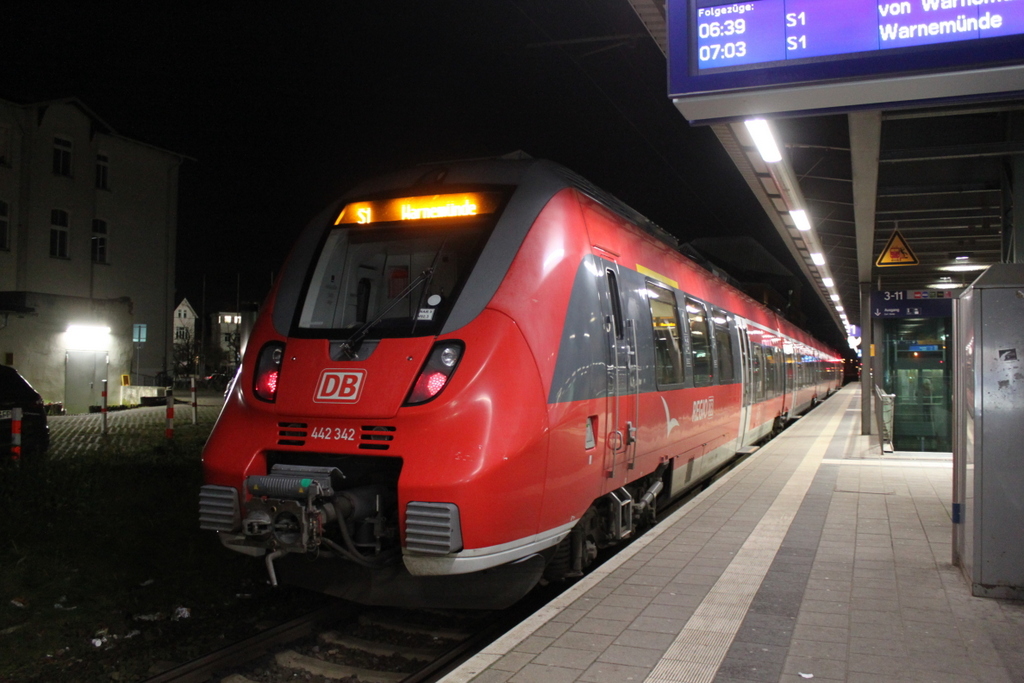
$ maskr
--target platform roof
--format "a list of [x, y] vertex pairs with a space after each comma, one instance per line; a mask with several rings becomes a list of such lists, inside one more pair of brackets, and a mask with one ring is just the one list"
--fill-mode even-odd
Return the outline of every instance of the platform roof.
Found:
[[[814, 234], [798, 232], [789, 216], [783, 184], [761, 159], [742, 122], [717, 123], [711, 126], [801, 267], [841, 326], [831, 295], [837, 293], [848, 320], [855, 325], [861, 324], [861, 283], [869, 284], [868, 289], [930, 290], [935, 285], [967, 285], [977, 277], [978, 271], [950, 271], [945, 268], [968, 265], [984, 266], [1006, 260], [1012, 249], [1012, 223], [1008, 223], [1013, 158], [1024, 153], [1024, 100], [1015, 99], [949, 106], [904, 106], [850, 113], [774, 117], [772, 125], [781, 146], [785, 146], [783, 179], [792, 178], [809, 212]], [[628, 0], [663, 52], [667, 54], [664, 0]], [[876, 261], [897, 227], [920, 263], [879, 268]], [[821, 269], [812, 263], [809, 255], [819, 244], [835, 286], [831, 289], [824, 284]]]

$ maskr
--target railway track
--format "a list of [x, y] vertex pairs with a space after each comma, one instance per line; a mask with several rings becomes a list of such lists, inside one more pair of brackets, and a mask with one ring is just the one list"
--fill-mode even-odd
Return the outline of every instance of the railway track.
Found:
[[[478, 651], [548, 602], [572, 583], [539, 587], [513, 607], [499, 612], [416, 610], [366, 607], [340, 600], [333, 600], [323, 608], [149, 679], [144, 683], [275, 683], [286, 681], [358, 681], [362, 683], [424, 683], [435, 679]], [[659, 512], [659, 520], [686, 504], [701, 491], [714, 485], [716, 481], [746, 458], [747, 454], [726, 463], [706, 481]], [[597, 567], [615, 554], [608, 552], [590, 568]]]
[[275, 683], [279, 681], [358, 681], [362, 683], [421, 683], [432, 679], [476, 652], [549, 599], [551, 595], [539, 595], [503, 612], [416, 610], [365, 607], [334, 600], [331, 605], [148, 679], [145, 683]]

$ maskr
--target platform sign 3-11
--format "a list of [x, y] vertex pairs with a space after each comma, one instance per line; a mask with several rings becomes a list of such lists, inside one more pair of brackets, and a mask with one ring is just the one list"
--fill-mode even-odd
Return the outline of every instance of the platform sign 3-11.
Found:
[[875, 318], [946, 317], [952, 315], [952, 292], [945, 290], [883, 290], [871, 292], [871, 315]]

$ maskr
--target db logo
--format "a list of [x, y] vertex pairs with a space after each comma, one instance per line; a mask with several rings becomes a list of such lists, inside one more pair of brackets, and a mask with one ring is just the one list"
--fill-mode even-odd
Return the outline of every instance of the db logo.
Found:
[[320, 377], [314, 398], [314, 402], [356, 403], [359, 399], [366, 374], [366, 370], [324, 370]]

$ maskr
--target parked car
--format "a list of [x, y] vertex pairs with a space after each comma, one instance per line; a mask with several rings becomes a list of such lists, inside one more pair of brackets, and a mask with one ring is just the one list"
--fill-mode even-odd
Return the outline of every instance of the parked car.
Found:
[[0, 366], [0, 456], [7, 458], [11, 454], [13, 409], [18, 406], [23, 411], [22, 434], [22, 455], [46, 452], [49, 445], [49, 436], [45, 406], [41, 397], [33, 388], [14, 368], [7, 366]]

